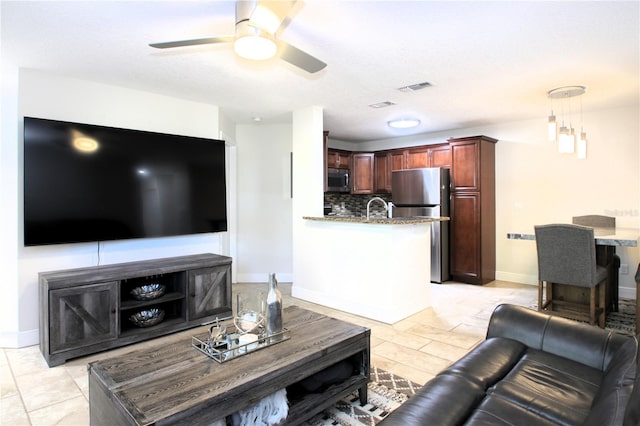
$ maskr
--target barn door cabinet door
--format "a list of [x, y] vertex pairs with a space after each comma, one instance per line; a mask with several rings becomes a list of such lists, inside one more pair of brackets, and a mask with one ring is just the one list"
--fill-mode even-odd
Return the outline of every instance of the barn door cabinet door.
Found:
[[191, 321], [221, 314], [232, 310], [231, 285], [230, 265], [223, 265], [219, 266], [188, 271], [188, 288], [189, 296], [188, 300], [189, 308], [189, 320]]
[[49, 301], [51, 312], [51, 320], [49, 324], [50, 350], [54, 354], [74, 348], [87, 346], [106, 341], [117, 339], [117, 290], [118, 282], [108, 282], [104, 283], [63, 289], [51, 291], [49, 295]]

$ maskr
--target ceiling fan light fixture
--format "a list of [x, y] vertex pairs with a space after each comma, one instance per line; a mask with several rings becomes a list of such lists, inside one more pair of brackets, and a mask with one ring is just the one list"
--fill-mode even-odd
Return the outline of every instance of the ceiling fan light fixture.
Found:
[[271, 34], [275, 34], [281, 23], [281, 19], [272, 11], [263, 5], [258, 4], [251, 15], [250, 21], [256, 25], [262, 28]]
[[260, 30], [260, 28], [250, 25], [248, 21], [244, 21], [237, 24], [237, 36], [234, 42], [234, 51], [241, 57], [252, 60], [265, 60], [275, 56], [277, 50], [277, 46], [272, 35]]
[[420, 120], [411, 118], [404, 118], [402, 119], [392, 120], [388, 122], [388, 126], [394, 128], [399, 129], [403, 129], [412, 128], [417, 126], [420, 124]]

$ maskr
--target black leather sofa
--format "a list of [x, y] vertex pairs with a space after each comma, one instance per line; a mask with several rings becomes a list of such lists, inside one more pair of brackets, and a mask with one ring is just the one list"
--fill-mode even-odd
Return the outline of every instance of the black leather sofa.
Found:
[[406, 402], [384, 419], [378, 426], [445, 425], [636, 425], [640, 424], [640, 381], [637, 377], [638, 365], [638, 340], [634, 337], [626, 336], [570, 320], [541, 313], [516, 305], [500, 305], [495, 309], [490, 320], [486, 339], [462, 358], [438, 374]]

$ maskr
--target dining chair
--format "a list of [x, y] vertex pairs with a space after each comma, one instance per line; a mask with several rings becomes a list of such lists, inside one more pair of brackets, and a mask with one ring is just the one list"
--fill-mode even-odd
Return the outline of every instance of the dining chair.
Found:
[[572, 219], [572, 223], [574, 224], [593, 227], [598, 228], [611, 228], [615, 229], [616, 225], [616, 219], [615, 217], [599, 215], [585, 215], [583, 216], [574, 216]]
[[[594, 238], [593, 228], [570, 224], [550, 224], [534, 226], [537, 247], [539, 284], [538, 291], [538, 310], [573, 319], [587, 321], [592, 325], [598, 324], [603, 329], [605, 324], [605, 287], [608, 276], [607, 268], [597, 265]], [[589, 304], [583, 304], [579, 301], [565, 300], [563, 296], [554, 297], [554, 290], [555, 286], [568, 286], [581, 287], [589, 290]], [[546, 298], [542, 297], [546, 292]]]
[[[620, 258], [615, 252], [615, 246], [596, 245], [596, 257], [600, 266], [606, 266], [609, 270], [609, 277], [606, 290], [606, 306], [607, 312], [612, 311], [617, 312], [619, 309], [619, 280], [618, 275], [621, 262]], [[586, 215], [582, 216], [574, 216], [571, 222], [574, 224], [598, 228], [599, 231], [609, 233], [615, 233], [616, 223], [616, 218], [611, 216], [597, 215]]]

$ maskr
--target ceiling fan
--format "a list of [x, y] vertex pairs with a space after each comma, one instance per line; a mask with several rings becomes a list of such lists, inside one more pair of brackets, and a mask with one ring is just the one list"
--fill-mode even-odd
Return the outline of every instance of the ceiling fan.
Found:
[[327, 64], [307, 53], [277, 38], [276, 34], [283, 25], [288, 13], [297, 1], [238, 0], [236, 3], [235, 34], [223, 36], [154, 43], [148, 45], [152, 47], [162, 49], [197, 45], [221, 43], [232, 43], [237, 54], [248, 59], [260, 60], [272, 57], [278, 54], [281, 59], [310, 73], [315, 73], [325, 68]]

